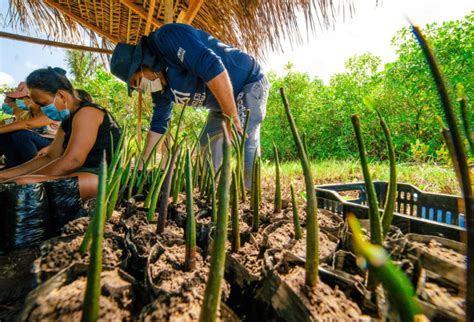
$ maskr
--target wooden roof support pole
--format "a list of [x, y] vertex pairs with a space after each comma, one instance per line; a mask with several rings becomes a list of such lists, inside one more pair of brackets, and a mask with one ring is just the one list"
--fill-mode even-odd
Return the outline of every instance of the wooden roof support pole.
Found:
[[165, 7], [164, 10], [164, 22], [165, 24], [174, 22], [173, 21], [174, 13], [174, 1], [172, 0], [164, 0]]
[[[148, 16], [148, 14], [143, 8], [136, 4], [131, 0], [120, 0], [120, 2], [133, 12], [138, 15], [142, 18], [146, 20], [147, 20]], [[156, 18], [152, 18], [151, 20], [151, 24], [152, 24], [157, 28], [161, 26], [161, 24]]]
[[27, 42], [42, 45], [57, 47], [67, 49], [82, 51], [94, 52], [111, 55], [113, 51], [108, 49], [95, 47], [91, 47], [66, 43], [62, 42], [58, 42], [44, 39], [36, 38], [25, 36], [4, 32], [0, 31], [0, 37], [15, 40]]
[[149, 34], [154, 13], [156, 4], [156, 0], [151, 0], [150, 3], [148, 11], [148, 15], [146, 19], [146, 24], [145, 28], [144, 35], [148, 35]]
[[200, 9], [204, 2], [204, 0], [190, 0], [188, 7], [183, 16], [182, 17], [180, 13], [180, 18], [178, 22], [181, 22], [185, 24], [191, 24]]
[[78, 23], [84, 27], [91, 30], [114, 43], [118, 43], [119, 41], [118, 39], [109, 34], [102, 30], [98, 27], [94, 25], [82, 18], [77, 16], [70, 12], [68, 10], [52, 0], [43, 0], [46, 4], [62, 13]]

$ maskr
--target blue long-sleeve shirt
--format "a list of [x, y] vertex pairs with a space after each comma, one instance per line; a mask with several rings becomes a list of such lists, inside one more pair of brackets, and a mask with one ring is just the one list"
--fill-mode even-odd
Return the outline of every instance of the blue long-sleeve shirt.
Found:
[[245, 85], [260, 80], [263, 76], [260, 66], [253, 57], [237, 49], [223, 43], [207, 33], [188, 25], [175, 23], [163, 26], [149, 35], [147, 41], [151, 54], [157, 55], [154, 60], [158, 61], [165, 73], [168, 85], [163, 93], [156, 92], [151, 94], [154, 106], [154, 112], [151, 124], [151, 131], [163, 134], [166, 130], [171, 117], [172, 101], [183, 105], [187, 100], [189, 106], [203, 106], [215, 111], [220, 111], [221, 109], [216, 99], [207, 86], [206, 83], [227, 69], [232, 85], [235, 98]]

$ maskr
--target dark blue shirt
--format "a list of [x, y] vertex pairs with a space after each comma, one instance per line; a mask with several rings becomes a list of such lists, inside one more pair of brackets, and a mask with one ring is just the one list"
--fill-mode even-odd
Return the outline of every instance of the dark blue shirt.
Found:
[[215, 97], [205, 84], [227, 69], [233, 88], [235, 98], [245, 85], [260, 80], [263, 76], [260, 66], [253, 57], [237, 49], [223, 43], [207, 33], [188, 25], [175, 23], [163, 26], [148, 36], [147, 43], [152, 54], [156, 55], [156, 59], [165, 73], [168, 84], [164, 93], [152, 93], [154, 108], [151, 130], [158, 133], [165, 133], [171, 116], [172, 102], [182, 104], [187, 101], [190, 106], [203, 106], [215, 111], [221, 111], [220, 107]]

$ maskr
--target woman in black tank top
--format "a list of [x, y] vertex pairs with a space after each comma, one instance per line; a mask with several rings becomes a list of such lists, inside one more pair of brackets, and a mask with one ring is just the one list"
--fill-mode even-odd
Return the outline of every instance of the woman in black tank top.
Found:
[[0, 182], [13, 180], [19, 184], [23, 184], [46, 181], [63, 177], [69, 177], [78, 176], [80, 192], [83, 201], [96, 196], [98, 181], [97, 170], [102, 159], [103, 151], [106, 151], [107, 162], [111, 162], [112, 146], [117, 146], [120, 134], [120, 128], [109, 112], [99, 105], [90, 102], [82, 101], [77, 97], [71, 84], [65, 76], [66, 72], [61, 68], [50, 68], [36, 70], [29, 75], [26, 80], [27, 85], [30, 90], [30, 96], [49, 118], [63, 122], [46, 155], [34, 159], [17, 167], [6, 170], [0, 172]]

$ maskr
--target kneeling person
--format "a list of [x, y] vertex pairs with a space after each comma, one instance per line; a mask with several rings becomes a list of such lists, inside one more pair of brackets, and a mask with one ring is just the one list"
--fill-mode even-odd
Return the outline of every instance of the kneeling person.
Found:
[[60, 127], [46, 155], [34, 159], [17, 167], [6, 170], [0, 172], [0, 181], [14, 181], [20, 184], [39, 182], [65, 177], [78, 177], [81, 199], [86, 200], [96, 196], [98, 181], [98, 169], [104, 152], [109, 163], [113, 152], [112, 147], [117, 145], [120, 135], [120, 128], [110, 113], [100, 106], [91, 102], [81, 101], [75, 94], [73, 87], [61, 68], [50, 68], [36, 70], [27, 77], [26, 82], [30, 92], [30, 97], [36, 104], [40, 105], [43, 112], [50, 119], [62, 122]]

